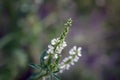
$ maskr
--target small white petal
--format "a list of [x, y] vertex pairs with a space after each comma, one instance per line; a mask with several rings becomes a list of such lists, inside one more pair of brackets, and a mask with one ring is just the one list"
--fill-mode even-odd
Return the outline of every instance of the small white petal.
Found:
[[54, 40], [51, 40], [51, 44], [54, 45], [56, 44], [56, 39], [52, 39]]
[[78, 56], [82, 56], [80, 52], [78, 52]]
[[58, 58], [58, 54], [55, 54], [54, 57], [56, 60]]
[[74, 51], [70, 50], [69, 53], [70, 55], [74, 55], [76, 53]]
[[63, 70], [60, 70], [60, 73], [63, 73]]
[[68, 71], [70, 67], [69, 63], [67, 66], [66, 64], [66, 68]]
[[63, 65], [59, 67], [61, 68], [59, 69], [64, 69], [65, 67], [65, 65]]
[[48, 55], [49, 53], [53, 53], [53, 49], [48, 49], [47, 51]]
[[79, 57], [77, 55], [74, 60], [76, 63], [79, 59]]
[[78, 51], [81, 51], [83, 49], [80, 47], [78, 47]]
[[48, 45], [49, 50], [50, 49], [54, 49], [54, 48], [52, 45]]
[[74, 45], [73, 50], [76, 50], [76, 46], [75, 47]]
[[75, 62], [79, 61], [77, 60], [79, 59], [74, 59]]
[[44, 59], [48, 59], [48, 56], [45, 56]]
[[46, 51], [48, 52], [47, 53], [49, 54], [50, 53], [50, 49]]
[[62, 46], [63, 44], [63, 47], [67, 46], [66, 42], [63, 42]]

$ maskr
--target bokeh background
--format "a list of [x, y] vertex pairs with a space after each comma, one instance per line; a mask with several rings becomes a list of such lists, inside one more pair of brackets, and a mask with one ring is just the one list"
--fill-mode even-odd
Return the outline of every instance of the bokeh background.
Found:
[[41, 53], [47, 46], [50, 42], [50, 40], [54, 38], [59, 36], [62, 31], [64, 30], [64, 26], [63, 25], [66, 20], [71, 17], [73, 20], [73, 24], [68, 35], [66, 39], [68, 46], [63, 52], [63, 57], [68, 56], [67, 52], [71, 47], [75, 45], [83, 47], [82, 48], [82, 56], [78, 62], [67, 71], [64, 71], [64, 73], [60, 74], [61, 78], [61, 80], [120, 80], [120, 0], [0, 0], [0, 80], [27, 80], [30, 75], [34, 72], [27, 64], [34, 63], [38, 64], [39, 62], [39, 58]]

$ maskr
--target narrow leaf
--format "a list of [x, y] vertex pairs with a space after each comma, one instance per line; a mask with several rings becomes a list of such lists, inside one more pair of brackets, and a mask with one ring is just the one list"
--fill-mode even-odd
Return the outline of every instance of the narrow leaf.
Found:
[[52, 75], [57, 79], [55, 80], [60, 80], [60, 77], [54, 74]]
[[35, 69], [41, 69], [39, 68], [41, 67], [36, 64], [30, 64], [29, 66]]
[[44, 57], [45, 57], [47, 53], [46, 54], [46, 50], [44, 50], [41, 55], [40, 60], [40, 64], [43, 64], [44, 62]]
[[41, 73], [42, 71], [35, 73], [32, 74], [28, 80], [35, 80], [41, 76]]

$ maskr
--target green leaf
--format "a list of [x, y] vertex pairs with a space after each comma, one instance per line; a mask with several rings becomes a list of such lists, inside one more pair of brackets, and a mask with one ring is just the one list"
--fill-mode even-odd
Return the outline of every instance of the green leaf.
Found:
[[30, 64], [29, 66], [35, 69], [40, 69], [41, 67], [39, 65], [35, 64]]
[[50, 65], [52, 62], [52, 55], [50, 55], [48, 60], [47, 65]]
[[38, 79], [41, 75], [42, 71], [35, 73], [32, 74], [28, 80], [34, 80]]
[[59, 69], [53, 72], [54, 73], [58, 73], [60, 70]]
[[41, 65], [44, 64], [44, 57], [45, 57], [47, 53], [46, 50], [44, 50], [41, 55], [40, 59], [40, 63]]
[[52, 75], [57, 79], [55, 80], [60, 80], [60, 77], [54, 74]]

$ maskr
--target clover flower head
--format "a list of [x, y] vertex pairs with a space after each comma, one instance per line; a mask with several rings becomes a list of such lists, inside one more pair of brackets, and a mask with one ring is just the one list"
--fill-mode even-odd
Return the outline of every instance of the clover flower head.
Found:
[[[54, 57], [52, 58], [57, 59], [60, 54], [61, 54], [62, 50], [67, 46], [66, 42], [64, 40], [60, 40], [60, 38], [55, 38], [51, 40], [51, 44], [49, 45], [48, 46], [47, 54], [44, 58], [44, 59], [48, 59], [48, 58], [52, 53]], [[58, 54], [59, 54], [59, 55], [58, 55]]]
[[82, 56], [81, 53], [81, 47], [78, 47], [78, 49], [75, 45], [69, 52], [70, 56], [63, 59], [64, 60], [60, 63], [59, 68], [60, 68], [60, 72], [61, 74], [64, 70], [68, 70], [70, 67], [70, 65], [74, 65], [74, 63], [78, 61], [80, 56]]

